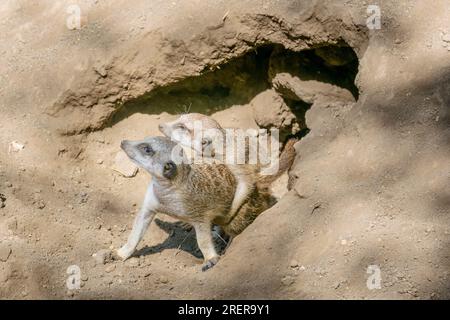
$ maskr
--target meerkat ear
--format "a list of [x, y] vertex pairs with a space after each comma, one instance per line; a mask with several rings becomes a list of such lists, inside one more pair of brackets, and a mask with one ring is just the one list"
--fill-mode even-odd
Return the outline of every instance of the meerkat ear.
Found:
[[181, 144], [177, 144], [172, 148], [171, 155], [171, 160], [177, 165], [184, 163], [188, 163], [188, 160], [185, 151], [184, 152], [183, 147]]
[[168, 179], [172, 179], [176, 174], [177, 170], [177, 168], [176, 164], [172, 161], [167, 161], [169, 162], [166, 162], [163, 168], [163, 176]]

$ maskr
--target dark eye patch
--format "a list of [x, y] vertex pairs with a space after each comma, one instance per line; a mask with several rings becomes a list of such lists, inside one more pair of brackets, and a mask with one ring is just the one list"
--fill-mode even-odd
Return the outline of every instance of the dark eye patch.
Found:
[[170, 179], [174, 177], [176, 173], [177, 169], [177, 167], [175, 163], [171, 161], [170, 161], [166, 163], [163, 168], [163, 176], [168, 179]]

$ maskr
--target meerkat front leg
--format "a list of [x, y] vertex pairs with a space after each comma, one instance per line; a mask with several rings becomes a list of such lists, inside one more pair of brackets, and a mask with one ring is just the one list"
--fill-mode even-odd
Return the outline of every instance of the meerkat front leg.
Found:
[[117, 253], [120, 258], [124, 260], [128, 259], [134, 252], [139, 243], [145, 234], [145, 233], [154, 217], [156, 213], [155, 208], [156, 210], [158, 202], [155, 197], [153, 192], [153, 188], [152, 183], [148, 189], [142, 206], [135, 219], [130, 235], [129, 235], [127, 243], [118, 250]]
[[219, 260], [219, 256], [216, 251], [212, 238], [211, 227], [211, 223], [193, 223], [194, 228], [196, 232], [197, 242], [200, 249], [203, 255], [204, 259], [204, 263], [202, 267], [202, 271], [205, 271], [213, 267]]

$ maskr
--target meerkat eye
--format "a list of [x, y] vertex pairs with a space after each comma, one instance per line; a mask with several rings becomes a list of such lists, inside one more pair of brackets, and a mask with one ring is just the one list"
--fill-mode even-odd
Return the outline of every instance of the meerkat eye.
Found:
[[183, 124], [181, 123], [177, 125], [177, 129], [183, 130], [187, 130], [187, 127]]
[[141, 149], [145, 154], [150, 155], [154, 154], [154, 151], [153, 150], [149, 145], [145, 144], [146, 145], [142, 145], [141, 148]]
[[206, 139], [202, 139], [202, 145], [205, 146], [206, 146], [210, 144], [210, 140]]

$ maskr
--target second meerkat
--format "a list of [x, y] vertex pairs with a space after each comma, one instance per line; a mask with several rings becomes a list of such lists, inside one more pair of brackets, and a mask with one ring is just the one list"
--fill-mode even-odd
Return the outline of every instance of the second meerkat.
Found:
[[[214, 142], [220, 140], [224, 142], [226, 132], [217, 121], [208, 116], [197, 113], [182, 114], [176, 121], [159, 124], [159, 129], [164, 135], [179, 143], [185, 147], [190, 148], [199, 154], [205, 157], [214, 157], [216, 153], [221, 153], [222, 158], [227, 150], [227, 145], [222, 145], [217, 148], [214, 146]], [[264, 169], [261, 163], [251, 164], [247, 163], [250, 149], [256, 147], [245, 144], [245, 163], [241, 164], [226, 164], [228, 168], [235, 177], [237, 182], [236, 192], [231, 207], [231, 215], [234, 215], [256, 189], [262, 190], [267, 189], [270, 185], [273, 182], [291, 167], [296, 155], [293, 145], [298, 140], [294, 139], [289, 139], [279, 158], [279, 162], [276, 168], [266, 167], [265, 169], [273, 169], [271, 175], [266, 175], [260, 174]], [[197, 129], [196, 124], [200, 124], [200, 128], [201, 132], [195, 132]], [[236, 150], [231, 150], [234, 156]], [[225, 147], [219, 151], [220, 147]]]

